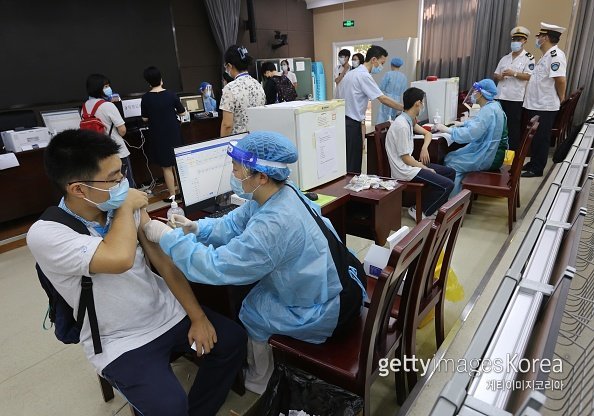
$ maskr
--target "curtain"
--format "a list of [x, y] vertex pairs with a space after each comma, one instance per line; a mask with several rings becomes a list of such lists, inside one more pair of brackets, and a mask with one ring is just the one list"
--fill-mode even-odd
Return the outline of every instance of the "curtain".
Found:
[[594, 0], [580, 0], [577, 10], [576, 19], [572, 36], [570, 51], [567, 56], [568, 66], [568, 78], [566, 96], [583, 86], [584, 90], [578, 103], [574, 113], [574, 125], [581, 125], [592, 108], [594, 104], [594, 83], [592, 82], [594, 75], [594, 49], [592, 46], [594, 43]]
[[[421, 58], [420, 62], [422, 79], [429, 75], [435, 75], [439, 77], [460, 77], [460, 90], [466, 89], [473, 83], [470, 79], [469, 66], [474, 44], [473, 39], [478, 4], [478, 0], [432, 0], [424, 2], [422, 33]], [[489, 53], [485, 49], [484, 54]]]
[[479, 0], [473, 39], [473, 52], [470, 58], [470, 67], [468, 79], [470, 83], [486, 78], [492, 78], [494, 72], [501, 57], [510, 52], [510, 31], [516, 26], [518, 6], [518, 0]]
[[237, 40], [240, 11], [240, 0], [203, 0], [208, 13], [209, 22], [217, 45], [223, 55], [228, 47], [234, 44]]

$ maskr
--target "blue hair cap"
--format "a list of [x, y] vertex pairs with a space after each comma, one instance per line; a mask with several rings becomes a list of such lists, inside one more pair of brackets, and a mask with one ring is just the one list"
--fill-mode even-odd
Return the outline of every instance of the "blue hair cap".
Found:
[[[244, 151], [254, 154], [258, 160], [284, 163], [288, 164], [297, 162], [298, 157], [297, 148], [289, 139], [280, 133], [269, 131], [256, 131], [248, 134], [243, 139], [238, 141], [236, 147]], [[286, 180], [290, 174], [290, 169], [287, 167], [277, 167], [262, 165], [256, 161], [254, 166], [250, 166], [255, 170], [261, 172], [274, 179], [281, 180]]]
[[477, 83], [480, 88], [480, 91], [484, 98], [489, 101], [492, 101], [497, 94], [497, 89], [495, 84], [493, 80], [489, 79], [483, 79]]
[[398, 57], [394, 57], [391, 61], [391, 66], [398, 67], [400, 67], [404, 65], [404, 62], [402, 58]]

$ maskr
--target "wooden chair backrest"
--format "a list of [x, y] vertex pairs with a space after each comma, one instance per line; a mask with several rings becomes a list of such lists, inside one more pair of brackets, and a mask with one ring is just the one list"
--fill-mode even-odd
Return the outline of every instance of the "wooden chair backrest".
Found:
[[376, 150], [378, 176], [385, 177], [391, 177], [391, 171], [385, 144], [387, 133], [391, 124], [390, 122], [386, 122], [375, 125], [374, 139]]
[[[414, 227], [393, 249], [388, 262], [378, 279], [371, 299], [363, 332], [362, 348], [359, 357], [359, 378], [368, 377], [377, 367], [378, 359], [386, 356], [393, 346], [388, 344], [389, 322], [391, 318], [391, 310], [398, 292], [398, 288], [401, 284], [405, 275], [414, 276], [426, 241], [428, 237], [432, 221], [425, 219]], [[400, 304], [403, 313], [407, 306], [411, 288], [405, 285]], [[403, 334], [404, 326], [403, 321], [399, 317], [397, 325], [399, 331]]]
[[520, 148], [516, 153], [510, 169], [510, 174], [509, 185], [511, 190], [514, 191], [518, 184], [525, 158], [530, 147], [532, 139], [539, 125], [539, 116], [534, 116], [529, 122], [524, 133], [524, 135], [520, 143]]
[[[471, 200], [472, 193], [468, 190], [463, 190], [443, 205], [439, 209], [435, 220], [430, 232], [428, 242], [423, 255], [425, 262], [421, 271], [422, 287], [421, 300], [428, 298], [436, 285], [443, 290], [447, 283], [448, 271], [450, 267], [454, 249], [459, 231]], [[434, 273], [441, 253], [445, 246], [445, 251], [438, 280], [434, 283]], [[416, 311], [418, 316], [419, 311]]]

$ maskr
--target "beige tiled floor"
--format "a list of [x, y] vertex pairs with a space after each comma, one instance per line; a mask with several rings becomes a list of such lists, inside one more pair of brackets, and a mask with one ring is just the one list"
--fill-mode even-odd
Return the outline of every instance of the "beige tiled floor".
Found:
[[[41, 328], [47, 300], [37, 280], [34, 269], [34, 260], [26, 246], [0, 255], [0, 350], [2, 354], [0, 361], [0, 414], [14, 416], [39, 414], [44, 415], [100, 415], [129, 414], [123, 399], [118, 396], [111, 402], [105, 404], [101, 397], [96, 377], [78, 345], [65, 345], [58, 342], [50, 331], [45, 331]], [[464, 306], [507, 239], [507, 213], [505, 201], [488, 198], [482, 198], [475, 202], [472, 215], [467, 216], [460, 233], [453, 261], [453, 268], [464, 290], [464, 300], [456, 303], [446, 302], [446, 329], [450, 329], [458, 318]], [[389, 377], [377, 380], [372, 390], [372, 408], [375, 415], [390, 415], [397, 408], [393, 391], [393, 378]], [[257, 396], [248, 392], [245, 396], [240, 397], [231, 392], [219, 415], [229, 416], [231, 409], [242, 415], [256, 400]], [[431, 357], [435, 351], [433, 326], [429, 325], [419, 331], [418, 342], [418, 354], [423, 357]], [[173, 365], [183, 385], [190, 386], [196, 371], [196, 367], [181, 359]], [[525, 206], [532, 196], [541, 181], [536, 179], [522, 180], [522, 199], [524, 207], [518, 212], [521, 218]], [[346, 243], [362, 259], [372, 242], [368, 240], [349, 236]], [[403, 225], [413, 226], [413, 222], [403, 209]]]

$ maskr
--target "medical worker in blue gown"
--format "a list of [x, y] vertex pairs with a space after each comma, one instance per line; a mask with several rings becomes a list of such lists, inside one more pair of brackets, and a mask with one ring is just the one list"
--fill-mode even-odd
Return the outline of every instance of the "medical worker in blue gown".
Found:
[[213, 96], [212, 85], [205, 81], [200, 84], [200, 91], [203, 96], [204, 108], [205, 112], [212, 112], [216, 111], [217, 105], [216, 101]]
[[[387, 96], [399, 103], [402, 103], [402, 95], [408, 87], [408, 81], [406, 76], [399, 70], [404, 64], [403, 58], [396, 57], [391, 60], [391, 70], [386, 73], [379, 85], [380, 90]], [[400, 112], [381, 103], [376, 121], [377, 124], [390, 120], [394, 121], [396, 117]]]
[[497, 93], [496, 84], [490, 79], [485, 79], [474, 83], [469, 95], [472, 103], [478, 103], [481, 107], [478, 114], [456, 127], [449, 128], [440, 123], [435, 127], [440, 131], [451, 134], [451, 141], [467, 145], [457, 150], [449, 153], [445, 156], [444, 165], [454, 169], [456, 173], [453, 190], [450, 197], [454, 196], [461, 191], [461, 182], [467, 172], [487, 170], [491, 167], [498, 149], [506, 124], [506, 118], [501, 106], [494, 98]]
[[[320, 214], [320, 207], [292, 189], [294, 185], [286, 183], [290, 172], [287, 164], [297, 162], [297, 150], [289, 140], [278, 133], [258, 131], [229, 146], [228, 153], [232, 160], [233, 170], [231, 185], [235, 193], [250, 200], [221, 218], [208, 218], [193, 222], [180, 215], [173, 218], [184, 226], [173, 230], [166, 225], [153, 220], [143, 228], [149, 239], [158, 243], [190, 281], [214, 285], [245, 285], [257, 282], [243, 301], [239, 316], [249, 333], [246, 388], [257, 393], [263, 393], [273, 369], [272, 353], [266, 341], [272, 334], [281, 334], [312, 343], [322, 343], [334, 332], [339, 317], [341, 284], [327, 241], [316, 222], [298, 197]], [[328, 227], [333, 230], [331, 223], [324, 219]]]

